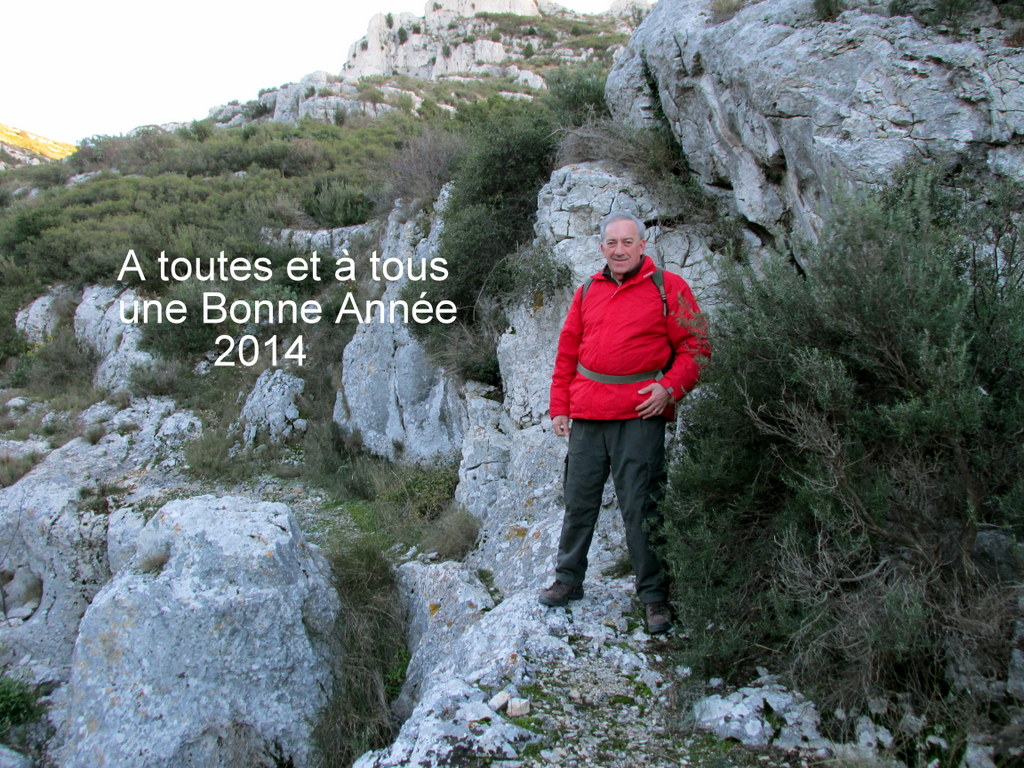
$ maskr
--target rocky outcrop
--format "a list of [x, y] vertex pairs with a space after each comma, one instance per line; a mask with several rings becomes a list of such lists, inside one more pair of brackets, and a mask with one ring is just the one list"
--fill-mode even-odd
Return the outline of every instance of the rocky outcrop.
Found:
[[328, 639], [340, 606], [324, 558], [305, 540], [285, 505], [206, 496], [167, 503], [142, 530], [134, 558], [96, 595], [82, 619], [65, 696], [67, 701], [66, 744], [62, 766], [184, 767], [311, 765], [310, 728], [332, 687]]
[[464, 96], [444, 97], [411, 83], [408, 79], [450, 82], [454, 90], [483, 78], [508, 81], [504, 95], [513, 98], [529, 98], [547, 87], [543, 69], [536, 64], [541, 57], [571, 63], [603, 60], [620, 46], [622, 37], [636, 26], [651, 4], [645, 0], [619, 0], [604, 14], [579, 14], [548, 0], [444, 0], [426, 3], [424, 16], [407, 13], [378, 13], [371, 18], [365, 35], [352, 45], [339, 73], [314, 72], [295, 83], [262, 91], [257, 99], [245, 105], [235, 103], [210, 109], [210, 114], [220, 125], [237, 126], [264, 117], [277, 121], [295, 122], [303, 118], [340, 122], [350, 115], [379, 115], [395, 109], [418, 109], [428, 97], [440, 107], [454, 112]]
[[[353, 82], [366, 75], [388, 75], [399, 73], [430, 79], [451, 73], [468, 72], [482, 65], [502, 62], [512, 54], [501, 42], [487, 39], [465, 41], [465, 36], [472, 33], [467, 22], [480, 13], [500, 13], [528, 17], [540, 14], [536, 0], [443, 0], [425, 3], [425, 16], [416, 16], [410, 13], [374, 15], [369, 22], [366, 35], [352, 45], [342, 71], [342, 77]], [[441, 49], [447, 45], [448, 55]]]
[[[465, 407], [453, 382], [431, 362], [406, 325], [376, 322], [361, 323], [344, 353], [342, 388], [338, 395], [333, 418], [345, 432], [358, 432], [367, 448], [381, 456], [413, 462], [448, 460], [456, 456], [461, 446], [466, 426]], [[394, 258], [401, 264], [413, 264], [415, 273], [422, 272], [420, 264], [436, 256], [440, 221], [436, 213], [426, 236], [417, 221], [404, 221], [397, 208], [389, 219], [379, 254], [381, 265]], [[404, 279], [384, 282], [383, 299], [386, 305], [397, 297], [405, 283]]]
[[116, 484], [140, 468], [174, 461], [172, 454], [182, 441], [198, 434], [199, 423], [187, 412], [176, 412], [170, 399], [147, 399], [122, 410], [101, 404], [83, 416], [84, 420], [103, 425], [104, 435], [93, 444], [79, 437], [53, 451], [15, 484], [0, 490], [0, 540], [3, 544], [0, 572], [3, 581], [4, 613], [0, 634], [5, 664], [17, 663], [34, 683], [62, 683], [68, 678], [71, 653], [82, 614], [111, 574], [106, 554], [109, 506], [108, 495], [129, 490]]
[[732, 739], [748, 746], [759, 747], [774, 746], [781, 749], [827, 750], [831, 746], [819, 733], [820, 719], [814, 704], [799, 694], [788, 690], [773, 678], [765, 676], [750, 687], [745, 687], [727, 694], [713, 694], [698, 701], [693, 710], [695, 724], [701, 729], [711, 731], [724, 739]]
[[39, 345], [51, 338], [65, 316], [70, 314], [70, 311], [78, 300], [76, 292], [66, 286], [52, 286], [46, 294], [36, 299], [16, 314], [15, 325], [30, 345]]
[[304, 433], [307, 425], [306, 420], [301, 418], [297, 399], [306, 387], [304, 380], [281, 369], [270, 368], [261, 373], [241, 410], [240, 419], [243, 426], [243, 443], [249, 448], [262, 439], [273, 444], [279, 444]]
[[1005, 31], [989, 28], [958, 38], [940, 35], [909, 17], [889, 17], [857, 8], [843, 12], [832, 22], [818, 21], [812, 0], [777, 0], [748, 4], [728, 20], [718, 22], [704, 0], [661, 0], [636, 32], [608, 79], [606, 92], [614, 117], [637, 125], [651, 122], [659, 111], [665, 115], [692, 168], [710, 190], [726, 190], [738, 214], [767, 242], [790, 235], [815, 236], [828, 212], [837, 183], [877, 184], [890, 179], [895, 169], [910, 159], [930, 161], [954, 160], [1024, 180], [1024, 51], [1005, 44]]
[[123, 323], [121, 319], [121, 304], [130, 307], [137, 297], [132, 289], [125, 290], [112, 286], [89, 286], [84, 291], [74, 317], [75, 332], [81, 341], [95, 351], [101, 359], [94, 375], [94, 382], [97, 387], [113, 391], [129, 391], [132, 369], [152, 365], [154, 358], [150, 353], [141, 349], [142, 330], [139, 325]]

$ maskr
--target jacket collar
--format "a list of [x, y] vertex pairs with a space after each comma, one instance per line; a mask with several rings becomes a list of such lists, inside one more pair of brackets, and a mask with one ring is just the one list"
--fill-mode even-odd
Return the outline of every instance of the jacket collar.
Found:
[[[624, 285], [628, 283], [638, 276], [641, 279], [645, 279], [654, 273], [656, 268], [650, 257], [644, 254], [640, 262], [636, 267], [625, 274], [621, 284]], [[595, 277], [599, 276], [613, 283], [616, 283], [607, 264]]]

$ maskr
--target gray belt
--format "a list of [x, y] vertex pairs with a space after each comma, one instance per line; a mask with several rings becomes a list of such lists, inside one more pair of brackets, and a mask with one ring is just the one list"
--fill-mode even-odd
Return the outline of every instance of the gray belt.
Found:
[[641, 373], [626, 375], [609, 375], [597, 373], [586, 368], [581, 363], [577, 363], [577, 371], [585, 377], [600, 383], [613, 384], [627, 384], [638, 383], [650, 380], [659, 380], [663, 377], [664, 373], [662, 369], [658, 369]]

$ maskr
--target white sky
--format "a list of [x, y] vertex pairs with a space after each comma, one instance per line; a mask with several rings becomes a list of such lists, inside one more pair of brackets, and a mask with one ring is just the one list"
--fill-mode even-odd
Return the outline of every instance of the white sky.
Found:
[[[56, 140], [75, 143], [88, 136], [123, 134], [140, 125], [190, 121], [206, 117], [210, 108], [236, 99], [243, 102], [256, 98], [259, 89], [296, 81], [312, 71], [339, 72], [351, 44], [363, 35], [373, 13], [407, 11], [423, 15], [425, 0], [309, 0], [229, 2], [222, 0], [176, 0], [168, 3], [133, 0], [50, 0], [40, 15], [30, 10], [4, 30], [0, 82], [0, 122]], [[561, 5], [589, 14], [609, 9], [612, 0], [559, 0]]]

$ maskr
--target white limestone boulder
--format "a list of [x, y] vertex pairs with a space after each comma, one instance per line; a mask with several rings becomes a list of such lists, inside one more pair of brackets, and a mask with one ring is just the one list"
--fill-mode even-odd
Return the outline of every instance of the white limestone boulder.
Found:
[[307, 425], [306, 420], [301, 418], [297, 399], [306, 387], [304, 380], [281, 369], [266, 369], [258, 378], [241, 411], [240, 420], [243, 426], [243, 441], [246, 446], [252, 446], [262, 438], [273, 444], [280, 444], [305, 432]]
[[24, 335], [30, 345], [40, 345], [52, 336], [61, 321], [62, 316], [75, 301], [78, 296], [70, 287], [58, 285], [50, 288], [47, 293], [36, 299], [16, 314], [15, 325]]
[[134, 559], [95, 597], [82, 619], [67, 690], [67, 736], [61, 763], [66, 768], [105, 766], [112, 768], [248, 766], [311, 765], [311, 729], [332, 687], [329, 639], [340, 605], [325, 560], [316, 548], [307, 543], [286, 506], [234, 497], [204, 496], [167, 503], [142, 531]]
[[134, 290], [108, 286], [89, 286], [84, 289], [81, 301], [75, 313], [74, 324], [76, 335], [80, 341], [95, 351], [100, 358], [93, 380], [97, 387], [113, 391], [125, 391], [129, 390], [132, 370], [138, 366], [150, 366], [154, 361], [153, 356], [140, 348], [142, 337], [141, 325], [121, 322], [121, 303], [129, 308], [136, 297]]

